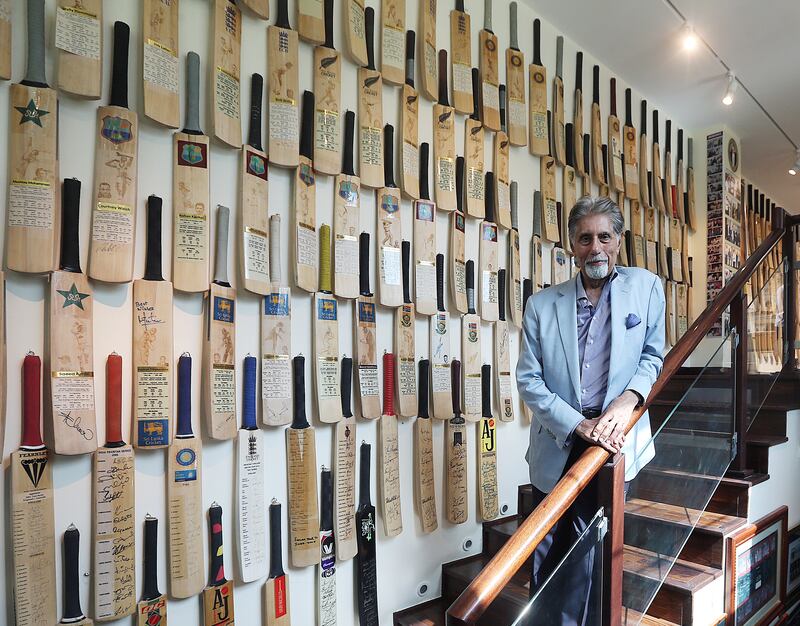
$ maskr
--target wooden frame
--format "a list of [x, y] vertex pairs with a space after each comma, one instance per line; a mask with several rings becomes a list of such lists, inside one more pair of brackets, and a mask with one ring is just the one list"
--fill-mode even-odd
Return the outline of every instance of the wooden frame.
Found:
[[786, 595], [787, 597], [800, 590], [800, 523], [793, 528], [789, 530], [787, 540], [787, 564], [786, 587]]
[[[753, 523], [744, 527], [726, 539], [726, 612], [731, 618], [733, 626], [748, 626], [760, 623], [766, 623], [781, 610], [786, 596], [788, 507], [784, 505]], [[750, 594], [744, 601], [737, 599], [740, 588], [745, 589], [748, 584], [757, 594]], [[763, 595], [771, 591], [771, 595]]]

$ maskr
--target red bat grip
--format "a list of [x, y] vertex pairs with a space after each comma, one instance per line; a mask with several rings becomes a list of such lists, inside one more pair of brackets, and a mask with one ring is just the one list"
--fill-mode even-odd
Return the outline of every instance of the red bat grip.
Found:
[[384, 406], [383, 415], [395, 415], [394, 404], [394, 396], [395, 368], [394, 354], [386, 352], [383, 356], [383, 371], [384, 393]]
[[119, 354], [113, 353], [107, 357], [106, 374], [106, 444], [111, 447], [115, 444], [121, 445], [123, 441], [121, 426], [122, 398], [122, 358]]
[[29, 352], [25, 357], [23, 363], [23, 421], [22, 448], [40, 448], [44, 445], [42, 440], [40, 426], [41, 404], [41, 361], [39, 356]]

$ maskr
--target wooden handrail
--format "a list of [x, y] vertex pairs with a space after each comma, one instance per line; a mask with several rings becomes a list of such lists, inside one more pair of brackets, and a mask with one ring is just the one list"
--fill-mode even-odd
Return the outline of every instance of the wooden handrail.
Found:
[[[511, 537], [448, 609], [446, 617], [448, 626], [468, 626], [476, 622], [553, 526], [569, 508], [611, 455], [599, 446], [591, 446], [584, 452]], [[712, 302], [698, 317], [665, 358], [662, 370], [644, 404], [633, 413], [625, 430], [629, 432], [654, 399], [664, 388], [669, 380], [678, 370], [741, 290], [764, 259], [781, 240], [784, 230], [772, 230]]]

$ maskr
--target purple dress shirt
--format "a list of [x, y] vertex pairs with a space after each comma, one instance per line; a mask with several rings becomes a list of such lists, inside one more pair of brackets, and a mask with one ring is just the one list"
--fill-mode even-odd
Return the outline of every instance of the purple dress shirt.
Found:
[[580, 273], [576, 276], [577, 312], [577, 330], [579, 361], [581, 380], [581, 410], [594, 409], [601, 410], [605, 399], [610, 365], [611, 337], [611, 311], [610, 284], [618, 276], [615, 268], [604, 285], [596, 307], [590, 301], [586, 294]]

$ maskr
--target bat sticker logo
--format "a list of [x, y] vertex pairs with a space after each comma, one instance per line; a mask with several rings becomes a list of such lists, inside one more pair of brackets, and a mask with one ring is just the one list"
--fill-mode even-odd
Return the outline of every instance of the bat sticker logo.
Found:
[[337, 302], [332, 299], [321, 299], [318, 305], [318, 319], [326, 321], [337, 321]]
[[247, 157], [247, 172], [252, 175], [262, 179], [267, 180], [267, 168], [265, 160], [262, 156], [248, 150]]
[[404, 305], [402, 310], [401, 317], [401, 324], [403, 328], [410, 328], [412, 323], [411, 309], [408, 305]]
[[399, 204], [396, 198], [390, 194], [386, 194], [381, 197], [381, 209], [385, 212], [391, 214], [396, 213], [399, 209]]
[[417, 95], [411, 95], [406, 98], [406, 103], [409, 107], [419, 100]]
[[22, 115], [19, 124], [21, 125], [27, 122], [31, 122], [42, 128], [43, 126], [41, 120], [42, 116], [49, 114], [49, 111], [38, 109], [33, 99], [31, 99], [26, 107], [13, 107]]
[[463, 214], [458, 213], [455, 217], [455, 225], [458, 231], [464, 232], [465, 228], [465, 220]]
[[452, 115], [454, 111], [450, 110], [443, 113], [439, 116], [438, 121], [439, 125], [444, 125]]
[[364, 83], [364, 87], [367, 88], [372, 87], [372, 84], [373, 85], [380, 80], [380, 76], [373, 76], [375, 77], [370, 77], [365, 80]]
[[273, 293], [264, 298], [264, 314], [270, 316], [288, 316], [289, 312], [288, 294]]
[[447, 330], [447, 321], [444, 314], [437, 314], [436, 318], [436, 322], [435, 331], [437, 334], [442, 335], [446, 334]]
[[22, 460], [21, 464], [30, 481], [34, 487], [38, 487], [39, 482], [44, 474], [44, 471], [48, 461], [47, 457], [40, 457], [38, 458]]
[[299, 177], [302, 182], [307, 186], [313, 186], [315, 183], [315, 178], [313, 168], [306, 164], [301, 164], [299, 171]]
[[468, 326], [468, 331], [467, 336], [469, 343], [476, 343], [478, 339], [478, 332], [477, 328], [478, 326], [475, 322], [470, 322]]
[[536, 71], [538, 72], [535, 72], [533, 77], [536, 83], [543, 83], [545, 79], [543, 74], [544, 73]]
[[349, 181], [340, 182], [338, 194], [348, 205], [352, 205], [356, 203], [358, 199], [358, 186]]
[[496, 242], [497, 240], [497, 227], [493, 224], [484, 224], [482, 231], [482, 239], [487, 241]]
[[487, 49], [491, 52], [493, 52], [496, 50], [496, 46], [494, 41], [492, 39], [488, 39], [485, 45]]
[[418, 202], [416, 206], [416, 219], [423, 221], [434, 222], [434, 214], [432, 205], [430, 203], [422, 202]]
[[371, 324], [375, 324], [375, 305], [371, 303], [361, 302], [359, 305], [359, 321], [362, 323]]
[[206, 152], [207, 146], [195, 143], [183, 141], [178, 141], [178, 151], [179, 165], [206, 168]]
[[331, 57], [327, 57], [322, 59], [320, 63], [321, 68], [325, 69], [335, 64], [338, 60], [338, 56], [333, 56]]
[[101, 135], [112, 143], [116, 145], [130, 141], [133, 135], [132, 130], [132, 125], [130, 121], [116, 116], [107, 116], [103, 118]]
[[361, 536], [366, 538], [369, 542], [372, 540], [375, 527], [374, 521], [371, 514], [370, 514], [362, 520], [361, 525]]
[[89, 297], [91, 295], [79, 292], [75, 284], [73, 283], [69, 290], [56, 290], [60, 295], [64, 297], [64, 301], [62, 309], [73, 305], [81, 310], [85, 310], [83, 304], [83, 300]]
[[512, 65], [516, 67], [520, 67], [522, 65], [522, 61], [521, 57], [517, 55], [513, 55], [511, 58]]
[[481, 431], [481, 444], [483, 452], [494, 452], [496, 443], [495, 440], [495, 434], [496, 432], [494, 419], [489, 419], [483, 420]]
[[228, 298], [215, 296], [214, 300], [213, 315], [213, 320], [229, 323], [234, 323], [234, 301]]
[[255, 435], [251, 434], [248, 439], [248, 457], [256, 457], [258, 454], [258, 443], [257, 439]]

